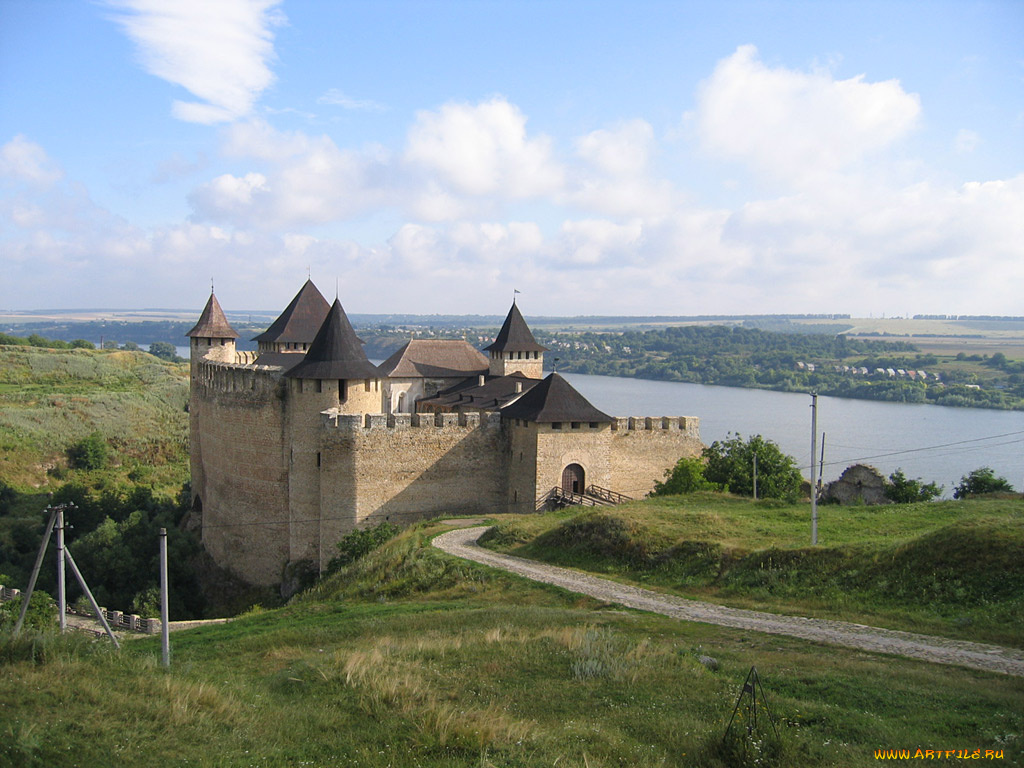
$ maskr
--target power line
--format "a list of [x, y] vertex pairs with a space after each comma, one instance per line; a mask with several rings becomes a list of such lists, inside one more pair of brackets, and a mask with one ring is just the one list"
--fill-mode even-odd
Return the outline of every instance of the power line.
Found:
[[[968, 444], [1020, 435], [1024, 435], [1024, 431], [1016, 431], [1010, 433], [971, 439], [924, 447], [894, 451], [855, 458], [845, 459], [837, 461], [826, 462], [826, 466], [832, 466], [900, 455], [920, 453], [942, 449], [968, 445]], [[997, 447], [1024, 442], [1024, 438], [997, 443], [989, 443], [983, 446], [972, 446], [976, 448], [982, 448]], [[810, 467], [801, 467], [802, 470]]]

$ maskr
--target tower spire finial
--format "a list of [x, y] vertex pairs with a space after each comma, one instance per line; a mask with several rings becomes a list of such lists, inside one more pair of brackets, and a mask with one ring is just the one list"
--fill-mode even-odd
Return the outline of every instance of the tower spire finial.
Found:
[[211, 277], [211, 295], [213, 295], [214, 291], [214, 279], [215, 278]]
[[519, 289], [514, 289], [513, 294], [513, 304], [517, 303], [516, 302], [516, 295], [520, 293]]

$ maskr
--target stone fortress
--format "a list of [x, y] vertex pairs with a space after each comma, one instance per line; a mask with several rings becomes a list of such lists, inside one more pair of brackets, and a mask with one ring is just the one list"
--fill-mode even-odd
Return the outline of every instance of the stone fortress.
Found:
[[216, 562], [252, 584], [280, 583], [286, 567], [324, 570], [336, 552], [335, 543], [351, 530], [387, 521], [402, 525], [439, 515], [522, 513], [561, 503], [603, 504], [646, 495], [680, 457], [698, 455], [702, 447], [697, 418], [614, 418], [596, 409], [557, 372], [543, 378], [544, 347], [538, 344], [514, 302], [494, 343], [481, 352], [463, 340], [411, 340], [379, 366], [370, 363], [338, 299], [331, 306], [308, 280], [277, 320], [259, 337], [257, 352], [236, 351], [236, 334], [212, 292], [197, 324], [189, 332], [191, 356], [190, 413], [193, 514], [200, 518], [203, 544]]

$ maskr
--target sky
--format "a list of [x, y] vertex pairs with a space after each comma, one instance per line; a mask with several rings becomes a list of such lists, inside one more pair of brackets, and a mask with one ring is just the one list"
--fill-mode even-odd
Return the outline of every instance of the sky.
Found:
[[673, 2], [576, 0], [0, 0], [0, 310], [108, 308], [202, 308], [213, 286], [225, 310], [282, 310], [309, 275], [329, 300], [336, 292], [349, 313], [503, 314], [514, 294], [526, 315], [649, 315], [845, 313], [858, 317], [927, 314], [1024, 315], [1024, 2], [1008, 1]]

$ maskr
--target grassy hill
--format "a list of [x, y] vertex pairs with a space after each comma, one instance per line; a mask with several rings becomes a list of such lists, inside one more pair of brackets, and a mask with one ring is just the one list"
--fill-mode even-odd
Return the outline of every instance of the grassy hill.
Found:
[[480, 542], [497, 550], [599, 573], [623, 581], [732, 606], [845, 620], [897, 629], [1024, 647], [1024, 507], [1019, 498], [855, 507], [825, 506], [819, 509], [819, 547], [810, 547], [810, 505], [786, 505], [776, 501], [757, 502], [715, 493], [647, 500], [605, 511], [552, 513], [504, 521]]
[[187, 434], [188, 364], [169, 363], [142, 352], [81, 350], [54, 350], [34, 347], [0, 346], [0, 481], [24, 489], [45, 487], [67, 467], [65, 452], [69, 444], [98, 431], [114, 450], [114, 464], [128, 472], [135, 469], [161, 485], [179, 485], [187, 479]]
[[[429, 523], [416, 526], [279, 610], [251, 612], [233, 622], [173, 634], [172, 669], [161, 670], [156, 638], [133, 641], [119, 654], [75, 638], [0, 639], [0, 765], [37, 766], [93, 765], [140, 759], [156, 765], [265, 766], [737, 766], [864, 766], [876, 764], [875, 749], [1001, 749], [1004, 765], [1020, 764], [1024, 716], [1024, 680], [840, 649], [784, 638], [684, 622], [623, 610], [457, 560], [429, 547], [429, 538], [445, 528]], [[753, 740], [723, 735], [750, 666], [757, 666], [780, 734], [774, 737], [761, 710]], [[543, 518], [504, 522], [523, 526]]]

